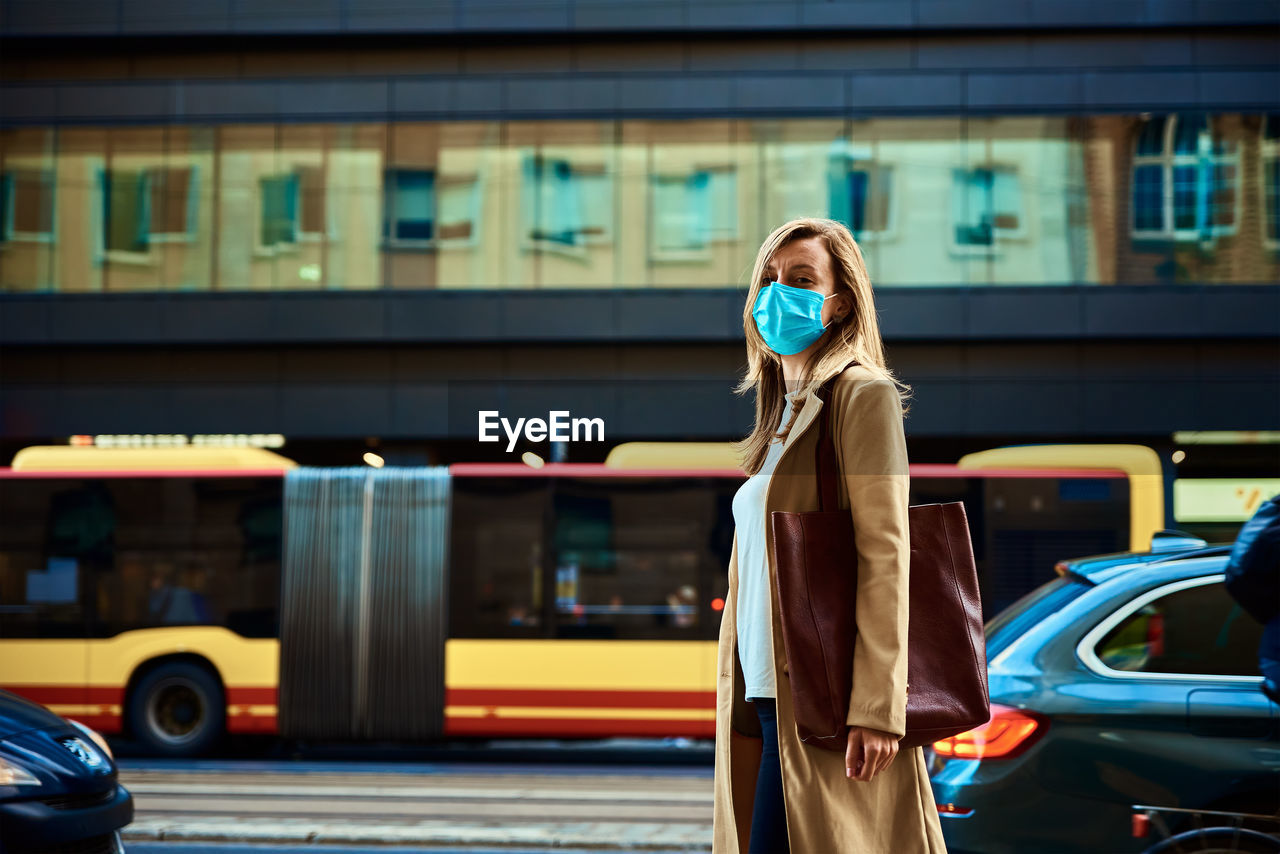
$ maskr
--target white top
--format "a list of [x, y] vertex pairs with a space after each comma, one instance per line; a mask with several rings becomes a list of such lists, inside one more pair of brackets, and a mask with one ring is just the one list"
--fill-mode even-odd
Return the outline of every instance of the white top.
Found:
[[[766, 521], [765, 517], [767, 490], [774, 470], [783, 450], [783, 441], [774, 440], [759, 472], [747, 479], [735, 494], [732, 505], [737, 535], [737, 557], [738, 585], [735, 605], [738, 651], [745, 679], [745, 694], [747, 698], [776, 698], [771, 629], [771, 602], [773, 594], [768, 576], [766, 548]], [[786, 394], [784, 411], [775, 431], [780, 430], [790, 418], [795, 391]]]

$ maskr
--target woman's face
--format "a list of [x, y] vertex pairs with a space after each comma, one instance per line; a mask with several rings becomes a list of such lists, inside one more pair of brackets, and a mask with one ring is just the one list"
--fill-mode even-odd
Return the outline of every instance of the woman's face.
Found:
[[[836, 283], [831, 255], [823, 238], [815, 236], [789, 242], [777, 250], [765, 270], [765, 278], [761, 283], [762, 287], [773, 280], [791, 286], [815, 291], [826, 297], [836, 292]], [[847, 294], [842, 294], [836, 298], [825, 301], [822, 311], [821, 319], [824, 326], [836, 318], [843, 319], [851, 308]]]

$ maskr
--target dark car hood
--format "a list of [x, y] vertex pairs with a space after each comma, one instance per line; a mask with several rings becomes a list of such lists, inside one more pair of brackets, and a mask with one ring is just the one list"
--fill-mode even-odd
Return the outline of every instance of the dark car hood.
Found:
[[61, 728], [66, 726], [65, 722], [55, 714], [38, 704], [12, 693], [0, 689], [0, 740], [18, 733], [36, 729]]

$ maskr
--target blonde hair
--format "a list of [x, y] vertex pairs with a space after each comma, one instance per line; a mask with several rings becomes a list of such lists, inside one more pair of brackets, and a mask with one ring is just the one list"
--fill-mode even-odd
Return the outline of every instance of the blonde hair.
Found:
[[[817, 218], [798, 218], [779, 226], [763, 243], [756, 258], [743, 313], [748, 362], [747, 372], [733, 391], [740, 396], [754, 389], [756, 393], [754, 429], [747, 437], [733, 445], [744, 471], [751, 476], [761, 469], [773, 439], [784, 440], [807, 396], [855, 360], [882, 378], [894, 383], [905, 401], [910, 395], [911, 387], [903, 383], [887, 368], [870, 279], [862, 254], [850, 230], [839, 221]], [[820, 347], [808, 360], [793, 406], [792, 418], [778, 433], [773, 432], [784, 412], [786, 394], [781, 358], [766, 345], [751, 314], [768, 264], [784, 245], [812, 237], [822, 237], [830, 253], [835, 280], [833, 293], [848, 293], [855, 307], [838, 324], [834, 320], [822, 337]]]

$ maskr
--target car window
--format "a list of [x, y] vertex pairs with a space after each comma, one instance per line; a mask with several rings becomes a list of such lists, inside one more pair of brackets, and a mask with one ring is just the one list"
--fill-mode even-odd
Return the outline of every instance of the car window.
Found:
[[1174, 591], [1145, 604], [1108, 632], [1095, 647], [1096, 656], [1111, 669], [1137, 672], [1216, 675], [1258, 675], [1257, 651], [1262, 629], [1229, 595], [1220, 581]]
[[1090, 585], [1072, 576], [1058, 576], [1031, 591], [1004, 609], [984, 625], [988, 661], [990, 661], [1029, 629], [1061, 609], [1088, 590]]

